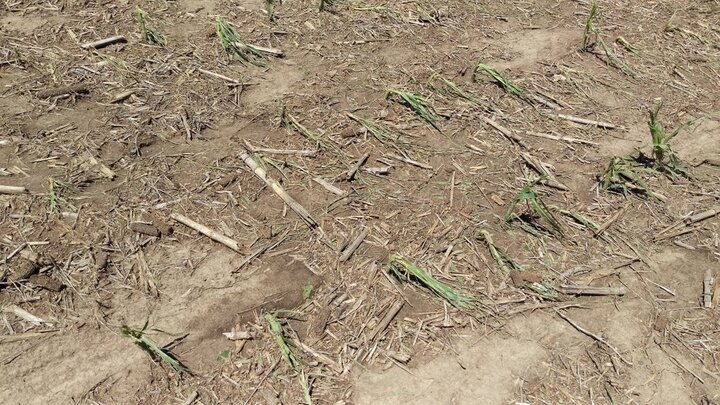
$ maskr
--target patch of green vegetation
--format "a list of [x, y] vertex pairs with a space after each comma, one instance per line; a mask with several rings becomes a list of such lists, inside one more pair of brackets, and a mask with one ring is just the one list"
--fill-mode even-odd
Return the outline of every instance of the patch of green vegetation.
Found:
[[314, 286], [312, 284], [308, 282], [303, 288], [303, 301], [306, 301], [311, 298], [314, 288]]

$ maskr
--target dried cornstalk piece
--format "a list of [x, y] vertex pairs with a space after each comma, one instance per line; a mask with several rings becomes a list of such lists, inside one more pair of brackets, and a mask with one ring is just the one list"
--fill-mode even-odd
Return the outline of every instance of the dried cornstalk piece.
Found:
[[559, 118], [572, 122], [581, 124], [595, 126], [600, 128], [609, 129], [614, 129], [618, 127], [614, 124], [610, 123], [601, 121], [596, 121], [574, 116], [562, 114], [558, 114]]
[[118, 43], [124, 43], [128, 40], [122, 35], [118, 35], [92, 42], [89, 42], [81, 45], [81, 48], [86, 49], [99, 49]]
[[615, 295], [620, 296], [625, 295], [627, 291], [625, 287], [600, 287], [588, 286], [566, 285], [561, 285], [559, 288], [563, 294], [572, 295], [581, 295], [604, 296]]
[[712, 308], [713, 300], [713, 274], [712, 269], [708, 267], [705, 272], [704, 278], [703, 289], [703, 303], [705, 308]]
[[90, 89], [86, 84], [81, 83], [81, 84], [72, 85], [49, 89], [41, 90], [36, 93], [36, 97], [44, 99], [45, 98], [55, 97], [68, 94], [84, 94], [89, 93]]
[[340, 262], [344, 262], [348, 260], [359, 247], [367, 236], [369, 232], [369, 228], [366, 228], [347, 247], [343, 252], [340, 258]]
[[14, 186], [0, 185], [0, 194], [23, 194], [27, 192], [27, 189], [24, 187]]
[[197, 231], [213, 240], [226, 246], [237, 252], [241, 250], [238, 242], [230, 238], [219, 232], [213, 230], [180, 214], [174, 213], [169, 217]]
[[240, 157], [244, 162], [253, 172], [261, 180], [268, 186], [311, 228], [318, 227], [318, 223], [307, 210], [284, 190], [275, 180], [268, 178], [266, 173], [245, 150], [241, 150]]

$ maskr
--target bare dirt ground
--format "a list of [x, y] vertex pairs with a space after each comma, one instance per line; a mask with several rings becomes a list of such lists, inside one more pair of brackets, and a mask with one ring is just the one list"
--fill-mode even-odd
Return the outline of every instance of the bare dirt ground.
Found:
[[[720, 3], [716, 1], [602, 1], [584, 48], [584, 32], [591, 7], [589, 1], [357, 0], [313, 1], [274, 0], [271, 16], [264, 0], [169, 1], [8, 0], [0, 8], [0, 403], [279, 404], [720, 404], [720, 120]], [[283, 52], [244, 63], [226, 53], [216, 30], [217, 17], [229, 23], [246, 43]], [[663, 101], [658, 117], [668, 135], [690, 121], [668, 144], [679, 161], [654, 154], [648, 113]], [[149, 322], [142, 335], [189, 369], [181, 372], [154, 351], [146, 352], [120, 329], [140, 329]], [[386, 98], [390, 88], [425, 97], [430, 123], [418, 115], [397, 95]], [[428, 283], [390, 271], [398, 262], [398, 254], [433, 277]], [[136, 6], [165, 38], [164, 45], [147, 43], [137, 22]], [[540, 217], [524, 202], [505, 215], [519, 191], [539, 194]], [[275, 192], [283, 188], [310, 215], [304, 220]], [[182, 222], [184, 216], [226, 238], [224, 245]], [[491, 66], [520, 89], [505, 88], [477, 65]], [[121, 34], [126, 40], [93, 50], [80, 45]], [[456, 301], [428, 288], [439, 283], [470, 300]], [[620, 173], [601, 181], [615, 155]], [[579, 124], [560, 115], [591, 120]], [[603, 187], [625, 188], [626, 196]]]

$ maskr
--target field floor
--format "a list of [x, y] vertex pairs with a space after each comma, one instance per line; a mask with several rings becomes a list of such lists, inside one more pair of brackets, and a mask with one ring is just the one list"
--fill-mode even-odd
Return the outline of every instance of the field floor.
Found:
[[586, 0], [405, 0], [218, 0], [98, 1], [78, 0], [6, 0], [0, 8], [0, 404], [720, 404], [720, 3], [716, 0], [600, 0], [595, 8]]

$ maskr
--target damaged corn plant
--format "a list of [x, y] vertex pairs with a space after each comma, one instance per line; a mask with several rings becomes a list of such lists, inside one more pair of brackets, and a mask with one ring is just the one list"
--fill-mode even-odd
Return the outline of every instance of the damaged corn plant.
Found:
[[[274, 22], [276, 21], [276, 17], [274, 11], [274, 4], [275, 0], [265, 0], [265, 7], [268, 18], [270, 22]], [[282, 0], [278, 0], [278, 4], [282, 4]]]
[[120, 329], [121, 334], [139, 347], [155, 360], [159, 360], [181, 373], [190, 373], [189, 369], [178, 360], [169, 352], [167, 350], [160, 347], [151, 339], [147, 336], [145, 332], [148, 326], [149, 321], [147, 319], [143, 326], [139, 329], [132, 328], [126, 325], [122, 325]]
[[312, 405], [311, 389], [311, 385], [308, 377], [302, 369], [299, 361], [292, 350], [291, 342], [287, 337], [280, 321], [277, 316], [277, 312], [266, 314], [264, 317], [274, 337], [283, 358], [291, 369], [297, 374], [305, 402], [306, 405]]
[[600, 48], [607, 58], [605, 62], [609, 65], [619, 69], [631, 77], [635, 78], [639, 75], [613, 51], [606, 43], [601, 36], [600, 30], [597, 26], [598, 20], [600, 16], [600, 10], [597, 2], [592, 2], [588, 15], [585, 22], [583, 36], [582, 51], [591, 52], [596, 46]]
[[486, 230], [482, 229], [477, 233], [476, 238], [485, 242], [493, 258], [498, 266], [506, 275], [510, 275], [517, 287], [522, 287], [530, 290], [544, 299], [553, 301], [557, 299], [558, 294], [553, 285], [545, 282], [530, 282], [524, 279], [523, 275], [525, 273], [520, 266], [513, 259], [509, 257], [505, 250], [497, 245], [494, 241], [491, 234]]
[[154, 45], [165, 46], [166, 42], [164, 37], [155, 27], [149, 20], [147, 13], [143, 10], [137, 6], [136, 11], [136, 16], [138, 21], [140, 33], [144, 41], [150, 45]]
[[483, 73], [489, 76], [496, 81], [496, 82], [506, 93], [517, 96], [521, 96], [523, 91], [521, 88], [505, 77], [495, 69], [487, 65], [482, 63], [478, 63], [475, 68], [473, 75], [473, 78], [476, 82], [477, 80], [478, 73]]
[[328, 145], [321, 140], [320, 136], [311, 131], [301, 124], [294, 116], [289, 113], [288, 109], [284, 105], [281, 110], [281, 123], [284, 127], [297, 132], [301, 134], [311, 142], [318, 148], [323, 150], [328, 149]]
[[493, 258], [498, 266], [504, 273], [509, 274], [513, 271], [520, 271], [521, 267], [512, 259], [507, 254], [504, 249], [496, 245], [491, 235], [488, 231], [483, 229], [478, 232], [477, 238], [485, 242]]
[[438, 131], [442, 132], [438, 126], [437, 127], [438, 116], [434, 109], [426, 99], [418, 94], [392, 89], [388, 89], [386, 93], [386, 99], [390, 100], [394, 98], [399, 99], [400, 103], [404, 105], [429, 124]]
[[216, 32], [220, 40], [222, 47], [229, 56], [242, 62], [251, 64], [256, 66], [265, 67], [264, 61], [267, 56], [282, 56], [283, 52], [279, 49], [262, 47], [244, 42], [234, 27], [228, 22], [220, 17], [216, 18]]
[[660, 200], [665, 202], [665, 197], [650, 190], [638, 173], [644, 169], [633, 159], [625, 156], [615, 156], [610, 161], [605, 171], [600, 177], [599, 183], [601, 190], [621, 194], [627, 198], [631, 195], [646, 196]]
[[685, 123], [670, 133], [666, 133], [658, 117], [663, 104], [661, 102], [655, 108], [650, 110], [648, 124], [652, 141], [652, 149], [653, 167], [657, 170], [675, 177], [679, 175], [686, 176], [688, 175], [687, 169], [682, 166], [680, 160], [671, 148], [670, 141], [682, 131], [698, 122], [701, 118], [689, 121]]
[[388, 129], [372, 121], [348, 112], [346, 116], [353, 121], [359, 124], [369, 133], [380, 142], [383, 144], [391, 144], [397, 148], [404, 149], [409, 146], [408, 142], [401, 139], [399, 135], [394, 134]]
[[50, 211], [54, 212], [58, 212], [63, 209], [70, 208], [74, 209], [67, 199], [67, 195], [72, 193], [74, 189], [71, 184], [60, 180], [49, 178], [48, 185], [47, 197]]
[[517, 194], [511, 202], [505, 214], [504, 219], [508, 223], [517, 219], [522, 221], [522, 217], [515, 213], [516, 208], [521, 205], [526, 205], [529, 209], [529, 215], [533, 214], [543, 220], [547, 226], [546, 230], [555, 235], [561, 237], [565, 235], [562, 227], [543, 200], [540, 193], [534, 187], [545, 178], [540, 178], [525, 185]]
[[283, 328], [275, 313], [269, 313], [265, 315], [265, 319], [267, 322], [284, 359], [293, 371], [297, 371], [299, 363], [291, 349], [289, 342], [285, 336]]
[[452, 81], [437, 73], [435, 73], [430, 78], [428, 82], [432, 90], [439, 94], [461, 100], [490, 112], [498, 112], [498, 110], [488, 103], [481, 100], [465, 90]]
[[433, 277], [420, 267], [409, 261], [399, 254], [396, 254], [390, 257], [387, 271], [403, 282], [414, 282], [428, 289], [438, 296], [444, 299], [456, 308], [465, 309], [473, 307], [476, 301], [474, 297], [468, 295], [464, 295]]

